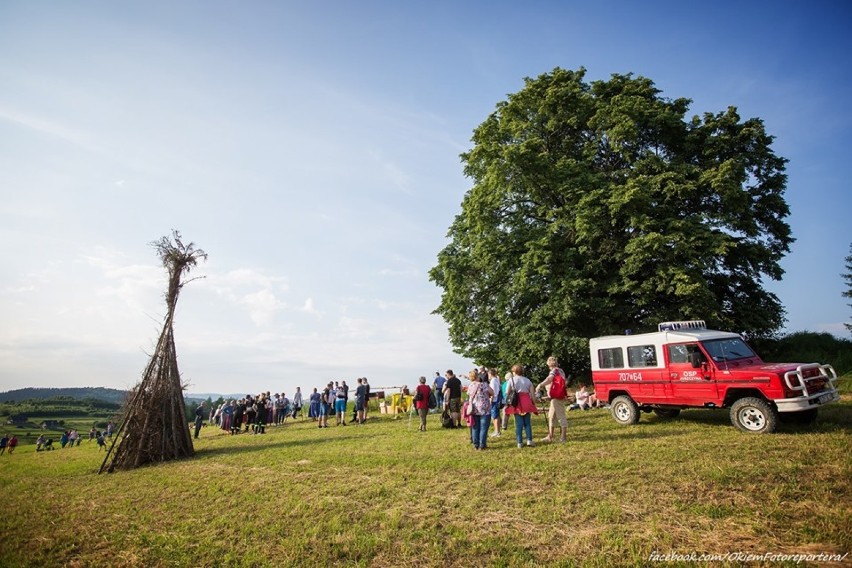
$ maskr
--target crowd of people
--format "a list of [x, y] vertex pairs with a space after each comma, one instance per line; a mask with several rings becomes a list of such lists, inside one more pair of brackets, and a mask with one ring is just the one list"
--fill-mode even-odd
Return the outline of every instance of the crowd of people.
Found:
[[[515, 439], [518, 448], [534, 446], [531, 417], [545, 410], [538, 405], [548, 401], [547, 415], [548, 431], [542, 442], [565, 442], [567, 438], [567, 411], [606, 407], [605, 401], [598, 401], [582, 382], [573, 395], [567, 391], [568, 379], [554, 356], [547, 360], [549, 375], [536, 386], [524, 373], [523, 366], [515, 364], [501, 379], [498, 369], [478, 368], [467, 373], [467, 385], [451, 369], [442, 374], [436, 371], [430, 385], [422, 375], [414, 391], [413, 411], [420, 417], [419, 431], [426, 431], [428, 414], [440, 412], [442, 427], [461, 428], [463, 423], [469, 428], [471, 445], [477, 450], [487, 450], [489, 438], [499, 438], [508, 430], [510, 417], [514, 417]], [[194, 421], [196, 439], [205, 423], [220, 428], [232, 435], [249, 433], [262, 436], [269, 426], [282, 426], [289, 420], [306, 417], [316, 423], [318, 428], [328, 428], [330, 417], [336, 426], [361, 425], [366, 422], [369, 410], [370, 386], [366, 377], [358, 377], [352, 396], [354, 400], [351, 418], [347, 421], [350, 398], [350, 388], [346, 381], [331, 381], [321, 389], [315, 387], [306, 400], [298, 386], [290, 398], [285, 392], [275, 393], [265, 392], [225, 401], [207, 410], [205, 401], [196, 406]], [[92, 427], [88, 438], [103, 449], [114, 428], [111, 421], [103, 433]], [[62, 448], [79, 445], [82, 438], [75, 429], [63, 433], [59, 440]], [[18, 439], [5, 435], [0, 440], [0, 455], [13, 452]], [[36, 442], [36, 451], [52, 449], [53, 440], [41, 435]]]
[[[305, 405], [307, 401], [307, 417], [318, 424], [319, 428], [329, 428], [329, 417], [333, 417], [337, 426], [347, 426], [346, 414], [350, 396], [350, 387], [345, 380], [338, 382], [329, 382], [321, 391], [314, 387], [306, 402], [299, 386], [290, 399], [285, 392], [275, 393], [266, 392], [227, 401], [210, 410], [208, 423], [234, 435], [242, 433], [265, 434], [267, 426], [277, 426], [284, 425], [288, 419], [304, 417]], [[367, 417], [370, 388], [366, 377], [357, 378], [357, 386], [353, 392], [355, 404], [350, 422], [360, 426], [366, 421]], [[196, 438], [200, 429], [199, 412], [196, 409]]]
[[[443, 376], [437, 371], [430, 389], [426, 384], [425, 377], [421, 377], [417, 390], [421, 395], [415, 397], [417, 410], [420, 417], [420, 431], [426, 430], [427, 397], [431, 391], [437, 400], [437, 407], [442, 409], [446, 427], [460, 428], [463, 420], [470, 430], [471, 443], [476, 450], [487, 449], [488, 438], [501, 437], [508, 428], [509, 417], [514, 417], [515, 429], [515, 441], [518, 448], [534, 446], [532, 427], [532, 416], [540, 413], [539, 404], [543, 399], [549, 400], [548, 416], [548, 434], [543, 438], [542, 442], [554, 442], [556, 425], [560, 428], [558, 442], [565, 442], [567, 438], [567, 421], [566, 410], [600, 408], [607, 406], [604, 401], [600, 401], [581, 383], [578, 390], [573, 394], [573, 402], [569, 404], [572, 396], [568, 391], [568, 379], [555, 357], [550, 357], [547, 362], [550, 374], [536, 387], [525, 375], [522, 365], [516, 365], [501, 379], [497, 370], [485, 368], [471, 370], [467, 375], [468, 385], [464, 387], [461, 380], [451, 369]], [[467, 390], [467, 400], [463, 401], [463, 392]]]
[[[442, 426], [459, 429], [463, 423], [470, 429], [471, 444], [477, 451], [488, 448], [488, 438], [500, 437], [508, 430], [510, 417], [514, 417], [516, 443], [519, 448], [534, 446], [531, 417], [540, 413], [539, 405], [547, 400], [548, 433], [541, 442], [567, 441], [567, 411], [605, 407], [582, 383], [573, 395], [567, 391], [568, 379], [554, 356], [547, 360], [549, 375], [535, 388], [521, 365], [514, 365], [502, 380], [497, 369], [479, 368], [469, 371], [466, 383], [450, 369], [444, 374], [436, 372], [431, 384], [421, 375], [414, 390], [412, 412], [419, 416], [419, 431], [426, 431], [428, 414], [442, 412]], [[285, 393], [260, 393], [226, 401], [211, 409], [207, 418], [210, 424], [234, 435], [242, 433], [265, 434], [267, 426], [284, 425], [288, 420], [306, 417], [316, 423], [318, 428], [328, 428], [330, 423], [336, 426], [361, 425], [366, 421], [369, 407], [370, 386], [366, 377], [360, 377], [352, 394], [346, 381], [331, 381], [320, 389], [315, 387], [305, 400], [299, 386], [291, 398]], [[202, 404], [196, 411], [195, 434], [197, 438], [204, 412]], [[351, 418], [347, 420], [350, 399], [354, 401]], [[554, 430], [559, 426], [559, 438]]]

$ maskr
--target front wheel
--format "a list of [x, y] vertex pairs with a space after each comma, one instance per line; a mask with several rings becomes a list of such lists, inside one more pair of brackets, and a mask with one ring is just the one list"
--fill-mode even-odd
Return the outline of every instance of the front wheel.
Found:
[[778, 421], [778, 413], [771, 405], [762, 399], [754, 397], [746, 397], [738, 400], [732, 405], [730, 413], [732, 423], [739, 429], [746, 432], [755, 433], [770, 433], [775, 431]]
[[638, 405], [627, 395], [621, 395], [612, 400], [611, 407], [611, 413], [616, 422], [623, 425], [628, 425], [635, 424], [639, 421], [640, 413]]

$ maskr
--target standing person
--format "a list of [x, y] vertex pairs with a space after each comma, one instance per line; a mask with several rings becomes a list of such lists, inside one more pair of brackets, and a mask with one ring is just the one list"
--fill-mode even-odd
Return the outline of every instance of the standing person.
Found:
[[89, 433], [89, 442], [91, 442], [95, 437], [96, 432], [96, 428], [93, 426]]
[[369, 412], [370, 385], [369, 385], [367, 377], [362, 377], [363, 381], [363, 385], [365, 386], [365, 391], [364, 416], [363, 421], [366, 422]]
[[204, 419], [205, 409], [205, 401], [201, 401], [201, 403], [196, 407], [195, 412], [195, 423], [194, 438], [198, 439], [200, 431], [202, 427]]
[[470, 376], [471, 383], [468, 387], [469, 412], [473, 419], [471, 434], [474, 447], [477, 451], [486, 449], [488, 428], [491, 417], [492, 398], [494, 393], [488, 383], [487, 379], [488, 375], [471, 371]]
[[518, 393], [517, 406], [507, 406], [507, 414], [514, 415], [515, 420], [516, 438], [518, 448], [523, 448], [523, 435], [526, 434], [526, 445], [530, 447], [534, 446], [532, 431], [531, 413], [539, 414], [534, 402], [535, 392], [531, 381], [523, 375], [523, 367], [516, 363], [512, 368], [512, 377], [507, 392], [507, 401], [512, 399], [512, 393]]
[[552, 442], [555, 429], [555, 424], [558, 422], [560, 426], [560, 442], [566, 442], [567, 424], [566, 409], [567, 387], [567, 380], [563, 370], [558, 365], [558, 360], [553, 355], [547, 359], [547, 365], [550, 370], [547, 378], [536, 387], [536, 391], [544, 392], [549, 385], [549, 390], [550, 404], [548, 412], [548, 435], [541, 440], [544, 442]]
[[256, 406], [254, 398], [250, 395], [246, 395], [245, 402], [245, 415], [244, 419], [245, 427], [245, 432], [247, 432], [254, 427], [256, 415]]
[[444, 385], [443, 394], [445, 405], [449, 412], [452, 420], [453, 427], [461, 427], [461, 396], [462, 388], [460, 379], [454, 375], [453, 370], [446, 370], [446, 381]]
[[358, 385], [356, 389], [355, 396], [356, 423], [360, 425], [364, 423], [365, 410], [366, 404], [366, 398], [367, 388], [362, 379], [358, 377], [357, 381]]
[[313, 421], [317, 421], [320, 413], [321, 396], [315, 386], [312, 393], [309, 398], [309, 406], [308, 417], [313, 419]]
[[69, 447], [72, 447], [77, 444], [79, 437], [78, 438], [78, 433], [76, 429], [72, 429], [69, 433], [69, 439], [68, 437]]
[[334, 404], [336, 417], [336, 425], [339, 426], [341, 425], [346, 426], [345, 416], [347, 401], [347, 394], [348, 388], [344, 380], [336, 389]]
[[8, 446], [8, 454], [11, 455], [14, 451], [18, 443], [18, 441], [17, 437], [14, 433], [9, 439], [7, 444]]
[[503, 381], [501, 385], [501, 393], [503, 401], [503, 407], [501, 410], [501, 423], [502, 431], [506, 431], [508, 428], [508, 424], [509, 416], [507, 413], [507, 408], [506, 404], [507, 398], [507, 390], [510, 384], [510, 379], [512, 379], [512, 374], [509, 370], [505, 375]]
[[327, 386], [323, 390], [321, 394], [320, 403], [319, 423], [318, 428], [328, 428], [328, 416], [332, 408], [334, 394], [333, 383], [329, 382]]
[[284, 424], [288, 415], [291, 410], [291, 404], [290, 400], [286, 397], [286, 393], [282, 392], [281, 395], [280, 406], [280, 410], [281, 420], [280, 424]]
[[4, 454], [6, 450], [9, 441], [9, 437], [8, 434], [4, 434], [0, 440], [0, 455]]
[[[212, 413], [211, 426], [221, 426], [222, 418], [222, 414], [225, 404], [221, 402], [213, 413]], [[212, 406], [210, 410], [212, 411]]]
[[256, 413], [254, 429], [254, 434], [265, 434], [265, 427], [267, 420], [267, 396], [262, 392], [256, 400]]
[[301, 415], [301, 411], [303, 404], [303, 399], [300, 387], [297, 387], [292, 402], [293, 407], [292, 418], [295, 419], [297, 415]]
[[229, 432], [231, 429], [235, 407], [235, 401], [232, 399], [226, 403], [222, 410], [222, 415], [221, 428], [227, 432]]
[[446, 378], [441, 375], [437, 370], [435, 376], [433, 383], [434, 390], [436, 398], [438, 408], [443, 408], [444, 404], [443, 390]]
[[230, 431], [232, 435], [240, 433], [243, 419], [245, 415], [246, 405], [245, 399], [240, 399], [234, 407]]
[[424, 432], [426, 431], [426, 422], [429, 411], [429, 398], [431, 394], [431, 389], [426, 383], [426, 377], [422, 375], [419, 379], [419, 385], [415, 388], [414, 404], [420, 418], [420, 426], [419, 431]]
[[489, 369], [489, 385], [493, 394], [491, 402], [491, 406], [490, 415], [495, 431], [491, 436], [494, 437], [500, 437], [502, 432], [501, 423], [501, 409], [503, 401], [503, 393], [501, 389], [501, 383], [497, 369]]
[[276, 426], [281, 424], [281, 417], [283, 412], [283, 408], [281, 402], [280, 393], [274, 393], [272, 400], [272, 413], [270, 417], [272, 424]]

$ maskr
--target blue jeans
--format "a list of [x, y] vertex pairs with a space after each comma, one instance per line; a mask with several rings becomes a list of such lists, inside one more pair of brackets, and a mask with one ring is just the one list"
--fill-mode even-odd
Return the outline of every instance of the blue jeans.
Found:
[[516, 439], [518, 444], [523, 443], [523, 435], [525, 430], [526, 436], [528, 441], [532, 441], [532, 435], [531, 412], [524, 415], [515, 414], [514, 417], [515, 421]]
[[474, 447], [478, 449], [487, 447], [487, 437], [490, 421], [490, 415], [473, 415], [473, 424], [471, 430], [471, 436]]

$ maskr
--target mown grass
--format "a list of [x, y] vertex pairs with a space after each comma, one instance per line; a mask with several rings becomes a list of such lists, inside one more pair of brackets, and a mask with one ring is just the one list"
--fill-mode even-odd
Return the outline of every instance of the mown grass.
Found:
[[[14, 456], [0, 456], [0, 488], [4, 513], [0, 518], [0, 566], [402, 566], [636, 566], [649, 564], [650, 553], [844, 553], [852, 551], [852, 456], [852, 398], [846, 377], [842, 402], [823, 409], [816, 425], [806, 428], [784, 426], [776, 435], [744, 435], [731, 426], [726, 411], [694, 410], [668, 421], [647, 413], [636, 427], [619, 427], [605, 410], [569, 413], [569, 443], [517, 449], [512, 434], [493, 441], [485, 453], [472, 450], [466, 431], [442, 430], [433, 414], [426, 433], [417, 432], [417, 422], [375, 414], [368, 425], [318, 429], [309, 420], [271, 429], [265, 436], [232, 436], [205, 427], [192, 459], [99, 476], [95, 473], [105, 454], [85, 440], [79, 448], [37, 453], [29, 446], [20, 447]], [[546, 433], [543, 415], [533, 420], [536, 440]]]

